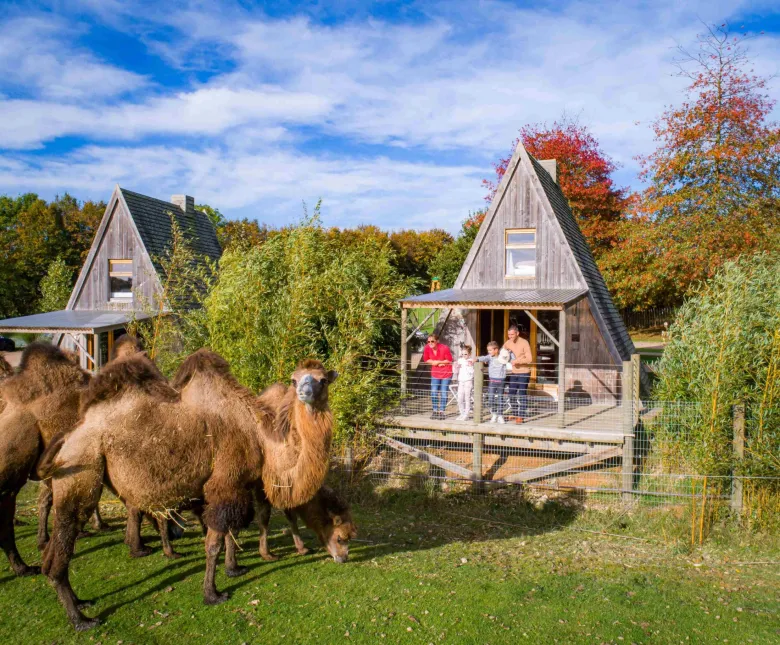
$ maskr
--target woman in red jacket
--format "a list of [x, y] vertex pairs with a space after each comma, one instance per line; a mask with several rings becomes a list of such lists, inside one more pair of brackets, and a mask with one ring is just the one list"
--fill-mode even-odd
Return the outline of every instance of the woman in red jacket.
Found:
[[449, 348], [445, 345], [438, 343], [438, 335], [432, 333], [428, 338], [423, 354], [423, 361], [431, 366], [431, 388], [432, 412], [431, 419], [445, 419], [445, 411], [447, 400], [448, 388], [453, 376], [453, 359]]

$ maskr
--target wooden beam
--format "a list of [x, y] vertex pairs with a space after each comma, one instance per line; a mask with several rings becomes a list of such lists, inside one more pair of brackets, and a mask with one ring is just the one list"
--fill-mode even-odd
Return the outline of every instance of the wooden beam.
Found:
[[559, 342], [555, 338], [537, 319], [529, 310], [522, 310], [528, 315], [531, 320], [535, 322], [536, 326], [544, 332], [552, 341], [556, 346], [560, 347]]
[[379, 434], [378, 436], [384, 440], [390, 446], [399, 451], [426, 462], [433, 464], [440, 467], [446, 471], [454, 473], [465, 479], [474, 480], [474, 473], [468, 469], [410, 446], [387, 436]]
[[559, 337], [558, 352], [559, 356], [558, 363], [558, 410], [561, 428], [565, 426], [565, 387], [566, 347], [566, 313], [563, 309], [559, 314]]
[[[419, 324], [406, 338], [406, 342], [408, 343], [420, 328], [434, 315], [438, 308], [432, 308], [432, 310]], [[406, 309], [402, 307], [402, 318], [406, 313]]]
[[[733, 446], [734, 456], [737, 463], [741, 462], [744, 457], [745, 441], [745, 406], [741, 404], [734, 406], [733, 412]], [[731, 501], [730, 505], [733, 512], [739, 515], [742, 511], [743, 505], [743, 484], [741, 478], [737, 477], [732, 477]]]
[[407, 386], [407, 366], [408, 356], [406, 332], [407, 326], [407, 310], [402, 307], [401, 314], [401, 346], [400, 350], [401, 354], [400, 358], [401, 362], [401, 392], [405, 394]]
[[[633, 399], [633, 371], [631, 361], [623, 361], [621, 392], [623, 415], [623, 432], [624, 436], [623, 447], [622, 480], [622, 490], [627, 491], [633, 490], [634, 444], [634, 415], [633, 408], [636, 403]], [[624, 491], [623, 496], [624, 501], [630, 501], [632, 497], [631, 493]]]
[[623, 450], [619, 447], [611, 447], [600, 451], [582, 455], [566, 460], [558, 462], [513, 475], [506, 476], [501, 480], [512, 483], [522, 483], [567, 473], [571, 470], [595, 465], [601, 462], [621, 455]]

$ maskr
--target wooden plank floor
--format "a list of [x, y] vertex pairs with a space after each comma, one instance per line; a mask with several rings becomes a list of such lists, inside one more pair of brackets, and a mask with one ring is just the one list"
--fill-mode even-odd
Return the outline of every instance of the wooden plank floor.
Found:
[[528, 418], [521, 424], [517, 424], [513, 421], [502, 424], [483, 422], [477, 425], [470, 419], [466, 421], [456, 421], [457, 410], [447, 409], [447, 418], [443, 420], [430, 419], [430, 412], [413, 411], [408, 414], [393, 414], [384, 421], [387, 425], [405, 428], [411, 428], [444, 432], [465, 432], [512, 437], [525, 437], [607, 443], [623, 443], [622, 422], [622, 411], [620, 407], [601, 404], [591, 404], [570, 409], [565, 412], [562, 424], [557, 413], [553, 412], [541, 414]]

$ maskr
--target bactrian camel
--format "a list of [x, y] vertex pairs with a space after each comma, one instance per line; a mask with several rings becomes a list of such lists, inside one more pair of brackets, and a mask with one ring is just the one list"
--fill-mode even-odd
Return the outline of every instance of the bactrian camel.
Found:
[[[51, 344], [32, 343], [23, 352], [18, 373], [6, 377], [0, 384], [0, 398], [3, 402], [0, 414], [0, 544], [17, 576], [39, 572], [37, 567], [26, 566], [16, 547], [13, 523], [18, 492], [35, 472], [35, 466], [42, 452], [54, 435], [71, 430], [76, 425], [79, 415], [79, 398], [89, 382], [89, 375]], [[39, 501], [39, 544], [46, 541], [46, 517], [48, 510], [49, 487], [45, 482], [40, 488]]]
[[[203, 602], [214, 605], [227, 599], [227, 594], [218, 594], [214, 580], [217, 561], [225, 537], [243, 529], [251, 518], [252, 492], [265, 481], [271, 502], [283, 509], [297, 506], [311, 499], [322, 484], [327, 471], [333, 420], [328, 407], [328, 385], [337, 377], [316, 361], [304, 361], [294, 373], [285, 404], [277, 411], [262, 402], [234, 379], [225, 360], [208, 350], [199, 350], [184, 362], [171, 388], [146, 355], [132, 356], [107, 366], [91, 383], [81, 424], [58, 445], [52, 445], [41, 460], [41, 475], [53, 477], [55, 520], [52, 538], [44, 554], [43, 569], [54, 586], [72, 624], [79, 631], [98, 623], [83, 616], [67, 575], [79, 521], [90, 514], [97, 503], [104, 479], [129, 506], [159, 517], [196, 499], [203, 500], [207, 558]], [[226, 573], [241, 573], [234, 561], [226, 564]]]

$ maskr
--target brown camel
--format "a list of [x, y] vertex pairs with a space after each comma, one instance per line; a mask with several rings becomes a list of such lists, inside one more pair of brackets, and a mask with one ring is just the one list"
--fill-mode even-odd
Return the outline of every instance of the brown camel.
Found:
[[[40, 486], [38, 500], [38, 534], [37, 538], [39, 550], [43, 551], [49, 539], [48, 530], [48, 519], [52, 504], [52, 494], [50, 481], [44, 479]], [[110, 362], [141, 352], [142, 348], [140, 342], [136, 337], [129, 335], [123, 335], [114, 345], [112, 352], [109, 358]], [[106, 529], [99, 512], [99, 506], [96, 506], [92, 514], [90, 524], [95, 531]], [[64, 355], [76, 365], [79, 361], [78, 353], [62, 350]], [[69, 433], [74, 427], [78, 419], [75, 418], [73, 426], [61, 428], [60, 433]], [[44, 439], [44, 447], [48, 445], [50, 440], [59, 442], [58, 437]], [[78, 537], [89, 535], [81, 530]], [[69, 404], [74, 404], [75, 400], [71, 399]], [[85, 394], [85, 389], [82, 388], [81, 393]]]
[[[283, 511], [291, 527], [291, 531], [297, 552], [302, 555], [309, 553], [298, 531], [298, 519], [302, 520], [308, 528], [315, 532], [320, 542], [337, 563], [345, 563], [348, 558], [350, 539], [357, 537], [357, 527], [352, 518], [349, 506], [334, 490], [324, 485], [310, 501], [298, 507]], [[268, 561], [274, 561], [279, 558], [269, 551], [267, 537], [270, 518], [271, 506], [266, 498], [261, 498], [256, 501], [257, 520], [260, 532], [259, 537], [259, 552], [262, 558]]]
[[[17, 494], [31, 476], [44, 447], [49, 443], [54, 435], [72, 429], [78, 420], [79, 397], [88, 384], [89, 376], [53, 345], [32, 342], [24, 351], [18, 372], [4, 379], [0, 385], [0, 397], [5, 403], [0, 415], [0, 543], [16, 575], [27, 575], [38, 572], [38, 568], [26, 566], [16, 548], [13, 524]], [[45, 484], [40, 487], [39, 502], [45, 506], [50, 489]], [[39, 541], [45, 539], [46, 526], [39, 524]]]
[[[315, 361], [304, 362], [294, 374], [287, 401], [278, 414], [235, 380], [223, 358], [207, 350], [200, 350], [184, 361], [172, 388], [145, 354], [132, 356], [107, 366], [92, 382], [84, 401], [83, 421], [58, 445], [52, 444], [41, 460], [40, 475], [54, 477], [55, 530], [44, 555], [43, 570], [49, 577], [74, 627], [81, 631], [99, 623], [84, 616], [69, 581], [68, 571], [79, 520], [88, 515], [97, 503], [104, 478], [128, 506], [161, 518], [196, 499], [205, 501], [207, 567], [204, 582], [204, 603], [217, 605], [228, 597], [217, 592], [214, 581], [216, 565], [224, 538], [246, 526], [251, 516], [252, 491], [265, 478], [287, 488], [273, 499], [293, 507], [315, 495], [327, 470], [332, 420], [327, 404], [328, 383], [336, 378]], [[234, 559], [225, 567], [228, 575], [242, 574]]]

